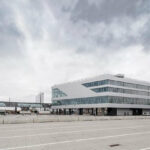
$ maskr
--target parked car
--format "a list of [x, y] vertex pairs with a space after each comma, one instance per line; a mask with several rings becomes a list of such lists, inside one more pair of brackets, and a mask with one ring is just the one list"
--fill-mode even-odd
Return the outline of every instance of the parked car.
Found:
[[146, 116], [150, 116], [150, 112], [143, 112], [143, 115]]
[[21, 110], [21, 108], [19, 107], [5, 107], [6, 114], [7, 113], [15, 113], [19, 114]]
[[6, 114], [6, 107], [5, 103], [2, 103], [1, 101], [0, 106], [0, 114]]
[[40, 111], [44, 111], [44, 109], [42, 105], [40, 104], [31, 104], [30, 107], [30, 111], [35, 113], [39, 113]]

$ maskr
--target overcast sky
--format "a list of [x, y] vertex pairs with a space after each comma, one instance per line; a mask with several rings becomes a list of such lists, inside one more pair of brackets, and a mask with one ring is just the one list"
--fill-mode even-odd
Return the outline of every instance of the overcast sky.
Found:
[[88, 77], [96, 76], [100, 74], [109, 73], [115, 74], [118, 73], [123, 73], [128, 77], [150, 81], [150, 0], [12, 0], [0, 0], [0, 100], [7, 100], [9, 96], [14, 100], [19, 100], [34, 101], [34, 95], [41, 91], [46, 91], [47, 95], [46, 102], [50, 101], [51, 85]]

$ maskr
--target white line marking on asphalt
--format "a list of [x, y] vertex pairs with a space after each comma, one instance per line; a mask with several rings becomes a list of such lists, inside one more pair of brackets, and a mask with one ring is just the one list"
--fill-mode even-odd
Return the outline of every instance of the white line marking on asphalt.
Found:
[[139, 135], [146, 134], [150, 134], [150, 132], [137, 132], [135, 133], [123, 134], [117, 135], [107, 136], [99, 137], [95, 137], [83, 139], [78, 139], [65, 141], [55, 142], [48, 143], [38, 144], [25, 146], [15, 147], [4, 148], [0, 149], [1, 150], [8, 150], [23, 149], [37, 147], [41, 147], [50, 145], [63, 144], [67, 143], [80, 142], [86, 141], [99, 140], [103, 140], [112, 138], [123, 137], [128, 136]]
[[141, 149], [139, 150], [150, 150], [150, 147]]
[[[0, 131], [0, 132], [11, 131], [26, 131], [35, 130], [39, 130], [39, 128], [33, 129], [34, 125], [33, 128], [32, 126], [30, 130], [30, 128], [28, 129], [14, 129], [4, 130]], [[62, 129], [75, 128], [73, 127], [77, 128], [84, 127], [85, 129], [85, 126], [83, 125], [81, 126], [82, 125], [72, 126], [67, 126], [67, 125], [63, 127], [59, 127], [59, 129]], [[47, 128], [40, 128], [40, 130], [44, 130], [53, 129], [58, 129], [58, 127], [49, 127]], [[98, 127], [98, 125], [89, 125], [87, 126], [86, 127]]]
[[[41, 125], [36, 124], [34, 125], [33, 123], [33, 126], [23, 125], [25, 126], [13, 126], [12, 128], [12, 125], [7, 127], [0, 127], [0, 133], [2, 132], [9, 131], [26, 131], [35, 130], [39, 130], [39, 127], [44, 127], [46, 128], [42, 128], [41, 130], [54, 129], [56, 129], [58, 127], [61, 129], [67, 128], [80, 127], [85, 127], [85, 125], [78, 125], [80, 124], [73, 125], [69, 125], [69, 126], [66, 124], [62, 124], [60, 125], [56, 124], [52, 124], [46, 123], [46, 126], [44, 125], [41, 124], [43, 123], [38, 123]], [[86, 127], [100, 127], [98, 126], [102, 124], [96, 123], [96, 125], [90, 122], [90, 125], [86, 125]], [[50, 126], [51, 127], [47, 127], [49, 124]], [[1, 130], [2, 129], [7, 129], [5, 130]], [[96, 122], [95, 120], [94, 122]], [[31, 125], [30, 123], [29, 125]]]
[[110, 128], [96, 129], [93, 130], [92, 128], [92, 130], [88, 129], [89, 130], [84, 130], [70, 131], [57, 132], [49, 133], [34, 134], [27, 135], [23, 135], [13, 136], [0, 137], [0, 139], [4, 139], [19, 138], [27, 137], [38, 136], [44, 136], [48, 135], [63, 134], [73, 133], [88, 132], [97, 131], [112, 130], [127, 129], [133, 129], [145, 127], [147, 126], [135, 126], [133, 127], [125, 127], [119, 128], [121, 127]]
[[[58, 127], [52, 127], [42, 128], [38, 129], [40, 128], [34, 128], [34, 126], [28, 129], [12, 129], [4, 130], [0, 131], [0, 134], [2, 132], [15, 131], [31, 131], [34, 130], [32, 131], [41, 130], [47, 130], [58, 129]], [[59, 127], [59, 129], [64, 129], [77, 128], [83, 128], [81, 127], [85, 128], [85, 125], [79, 125], [75, 126], [69, 126]], [[86, 125], [86, 127], [101, 127], [98, 125]], [[147, 126], [149, 126], [148, 124]]]
[[[17, 126], [15, 125], [17, 124], [13, 125], [12, 124], [6, 127], [0, 127], [0, 131], [2, 129], [11, 129], [12, 130], [16, 128], [20, 129], [24, 128], [28, 128], [39, 127], [48, 127], [46, 126], [54, 127], [58, 127], [59, 126], [60, 128], [60, 123], [59, 125], [57, 124], [47, 124], [43, 125], [39, 124], [41, 125], [34, 123], [31, 125], [32, 124], [28, 125], [24, 124], [23, 126]], [[69, 125], [67, 124], [61, 124], [62, 126], [66, 127]], [[70, 125], [70, 127], [72, 126], [76, 126], [74, 125]], [[79, 126], [78, 124], [77, 126]], [[3, 126], [4, 126], [4, 125], [3, 124]]]
[[[16, 128], [23, 128], [27, 127], [31, 128], [36, 127], [45, 127], [49, 126], [54, 127], [58, 127], [59, 126], [60, 128], [60, 123], [62, 122], [59, 122], [59, 124], [54, 124], [53, 122], [51, 123], [34, 123], [30, 124], [32, 123], [27, 124], [29, 123], [25, 124], [18, 124], [20, 125], [16, 124], [15, 125], [13, 124], [10, 125], [9, 123], [9, 125], [8, 124], [4, 124], [0, 125], [0, 126], [0, 130], [3, 129], [12, 129], [12, 130]], [[66, 127], [69, 125], [67, 124], [61, 124], [62, 126]], [[1, 126], [5, 126], [3, 125], [7, 125], [9, 126], [6, 127], [1, 127]], [[76, 125], [78, 126], [81, 124], [77, 123]], [[71, 126], [70, 124], [70, 127], [75, 125], [73, 123]], [[93, 125], [92, 123], [91, 125]]]
[[[32, 131], [33, 130], [34, 131], [39, 130], [39, 128], [33, 128], [36, 126], [31, 126], [31, 128], [27, 128], [27, 129], [24, 127], [20, 128], [16, 127], [15, 129], [11, 128], [12, 129], [8, 128], [7, 130], [1, 130], [0, 133], [2, 132], [6, 132], [11, 131], [9, 132], [14, 131]], [[75, 128], [73, 127], [77, 128], [81, 128], [79, 127], [83, 128], [81, 127], [85, 128], [85, 125], [75, 125], [71, 126], [73, 125], [69, 126], [65, 125], [66, 126], [61, 127], [63, 126], [59, 126], [59, 128], [60, 129], [64, 129]], [[58, 127], [56, 126], [51, 126], [53, 127], [40, 128], [41, 131], [42, 130], [48, 130], [57, 129]], [[95, 124], [97, 125], [92, 124], [90, 125], [86, 125], [86, 127], [99, 127], [100, 124]], [[150, 125], [145, 125], [148, 126]], [[21, 129], [24, 128], [26, 129]]]

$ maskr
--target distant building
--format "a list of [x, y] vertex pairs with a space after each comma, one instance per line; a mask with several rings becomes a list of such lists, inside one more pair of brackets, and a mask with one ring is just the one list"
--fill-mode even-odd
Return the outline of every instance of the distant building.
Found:
[[36, 99], [36, 103], [44, 103], [44, 94], [45, 93], [41, 92], [36, 96], [35, 101]]
[[96, 77], [78, 81], [72, 82], [67, 83], [53, 86], [52, 89], [52, 107], [53, 111], [59, 114], [78, 114], [83, 115], [81, 114], [102, 115], [150, 115], [150, 83], [142, 81], [126, 78], [122, 74], [114, 75], [104, 74], [106, 75], [101, 75]]

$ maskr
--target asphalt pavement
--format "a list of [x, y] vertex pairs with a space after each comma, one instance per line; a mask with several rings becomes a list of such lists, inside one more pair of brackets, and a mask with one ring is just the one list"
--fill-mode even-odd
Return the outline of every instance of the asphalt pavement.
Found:
[[150, 150], [150, 120], [140, 119], [142, 120], [115, 120], [93, 121], [87, 121], [65, 122], [60, 122], [40, 123], [18, 124], [0, 124], [0, 150]]

